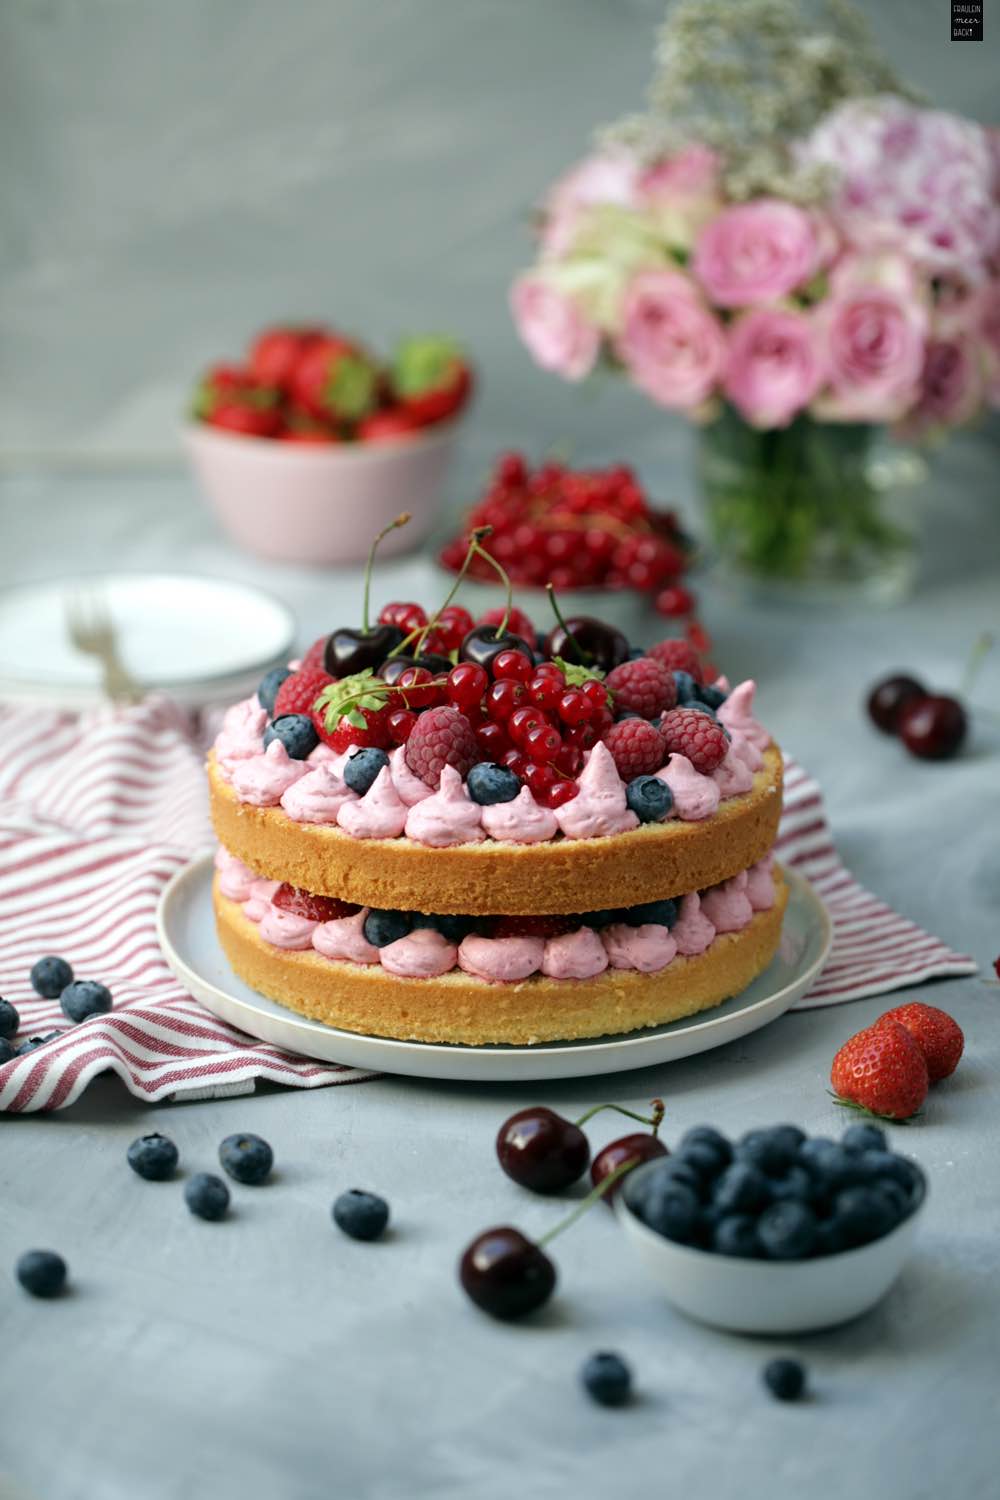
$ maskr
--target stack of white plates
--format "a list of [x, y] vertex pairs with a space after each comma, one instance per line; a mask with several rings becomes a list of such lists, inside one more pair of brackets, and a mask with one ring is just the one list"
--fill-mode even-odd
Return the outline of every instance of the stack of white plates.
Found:
[[15, 588], [0, 594], [0, 701], [57, 703], [67, 709], [83, 708], [101, 700], [101, 665], [96, 657], [80, 653], [70, 641], [66, 620], [67, 603], [76, 594], [100, 597], [113, 623], [120, 657], [130, 676], [146, 691], [164, 692], [189, 708], [249, 695], [267, 670], [288, 660], [294, 644], [295, 620], [285, 605], [261, 590], [232, 581], [186, 575], [152, 574], [111, 574], [65, 579]]

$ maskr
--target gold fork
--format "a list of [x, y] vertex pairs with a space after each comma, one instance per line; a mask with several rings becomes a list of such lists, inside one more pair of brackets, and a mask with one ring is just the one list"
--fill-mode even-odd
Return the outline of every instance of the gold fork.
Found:
[[119, 652], [114, 624], [104, 595], [98, 589], [80, 590], [65, 597], [65, 616], [68, 635], [73, 645], [81, 652], [98, 657], [102, 668], [102, 684], [105, 695], [113, 700], [136, 702], [142, 698], [142, 690], [123, 665]]

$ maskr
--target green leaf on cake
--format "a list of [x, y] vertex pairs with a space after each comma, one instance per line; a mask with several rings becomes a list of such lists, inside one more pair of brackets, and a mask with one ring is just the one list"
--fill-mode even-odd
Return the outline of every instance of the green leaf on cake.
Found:
[[383, 707], [389, 695], [390, 688], [368, 668], [327, 685], [320, 694], [313, 705], [314, 711], [323, 712], [326, 731], [331, 733], [343, 717], [354, 727], [365, 728], [366, 723], [362, 710], [376, 711]]

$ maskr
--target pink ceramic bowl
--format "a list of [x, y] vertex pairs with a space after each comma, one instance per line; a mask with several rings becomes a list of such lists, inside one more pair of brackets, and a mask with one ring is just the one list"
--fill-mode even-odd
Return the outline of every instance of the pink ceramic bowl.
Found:
[[193, 422], [184, 429], [184, 441], [201, 486], [225, 532], [241, 547], [267, 559], [316, 565], [353, 563], [365, 559], [373, 537], [405, 509], [413, 517], [407, 526], [389, 534], [379, 550], [382, 556], [414, 549], [434, 524], [446, 472], [455, 447], [459, 421], [436, 425], [415, 436], [393, 441], [322, 446], [299, 445], [232, 434]]

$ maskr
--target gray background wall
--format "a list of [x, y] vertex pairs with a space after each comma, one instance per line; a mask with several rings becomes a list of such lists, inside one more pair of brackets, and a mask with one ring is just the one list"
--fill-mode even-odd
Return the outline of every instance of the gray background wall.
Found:
[[[532, 449], [567, 438], [586, 456], [595, 399], [602, 403], [598, 452], [613, 433], [618, 454], [684, 442], [683, 428], [623, 390], [581, 394], [535, 371], [512, 334], [504, 299], [509, 278], [530, 254], [527, 214], [544, 185], [585, 147], [592, 126], [636, 105], [647, 78], [661, 0], [286, 0], [4, 0], [0, 10], [0, 453], [85, 447], [118, 454], [172, 450], [177, 413], [194, 372], [206, 361], [238, 349], [249, 330], [275, 317], [324, 314], [379, 341], [416, 327], [453, 330], [473, 347], [485, 377], [470, 442], [486, 451], [508, 435]], [[989, 120], [999, 73], [998, 18], [987, 12], [984, 44], [951, 44], [948, 0], [867, 0], [875, 30], [902, 70], [943, 104]]]

